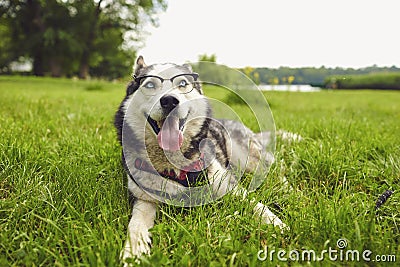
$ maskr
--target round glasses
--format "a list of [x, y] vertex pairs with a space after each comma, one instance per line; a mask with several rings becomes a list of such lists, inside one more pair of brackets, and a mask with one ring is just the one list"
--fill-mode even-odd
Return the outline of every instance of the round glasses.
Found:
[[175, 88], [179, 90], [179, 93], [184, 94], [190, 93], [194, 87], [194, 83], [196, 82], [199, 75], [196, 73], [190, 73], [188, 74], [180, 74], [173, 77], [169, 79], [165, 79], [161, 77], [154, 75], [147, 75], [136, 77], [134, 77], [135, 80], [139, 85], [142, 90], [141, 90], [144, 94], [151, 95], [155, 95], [162, 90], [164, 81], [170, 81], [174, 87], [171, 88], [175, 89]]

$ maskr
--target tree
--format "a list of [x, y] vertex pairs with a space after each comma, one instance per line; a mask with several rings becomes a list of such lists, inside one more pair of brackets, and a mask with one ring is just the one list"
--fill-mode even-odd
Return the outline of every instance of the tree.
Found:
[[[119, 0], [115, 1], [111, 0], [100, 0], [96, 1], [71, 1], [71, 7], [75, 11], [76, 35], [80, 43], [83, 44], [79, 62], [79, 77], [84, 78], [88, 76], [89, 72], [89, 66], [92, 66], [99, 70], [111, 64], [113, 60], [109, 57], [103, 55], [108, 53], [110, 49], [117, 52], [115, 48], [121, 50], [124, 38], [131, 36], [130, 43], [140, 42], [143, 37], [141, 33], [144, 25], [149, 23], [155, 25], [158, 23], [156, 17], [158, 11], [165, 10], [166, 6], [164, 0], [147, 0], [129, 1]], [[133, 54], [130, 58], [134, 58]]]
[[0, 18], [0, 51], [2, 51], [0, 54], [0, 72], [9, 72], [9, 65], [12, 61], [13, 60], [12, 49], [11, 34], [10, 27], [5, 23], [7, 23], [4, 19]]
[[14, 60], [19, 57], [24, 56], [33, 58], [33, 71], [35, 75], [44, 75], [47, 70], [51, 72], [52, 76], [60, 76], [65, 65], [71, 64], [70, 60], [73, 55], [74, 43], [74, 39], [71, 33], [71, 22], [68, 9], [64, 3], [53, 0], [47, 1], [42, 1], [29, 0], [25, 1], [3, 1], [0, 6], [1, 14], [1, 19], [6, 22], [10, 32], [11, 43], [13, 44], [12, 49], [9, 53]]
[[198, 58], [199, 62], [209, 62], [216, 63], [216, 55], [214, 54], [209, 55], [205, 54], [201, 54], [203, 55], [199, 55]]
[[229, 88], [236, 88], [240, 86], [240, 83], [244, 81], [241, 73], [226, 66], [222, 65], [216, 64], [216, 58], [217, 58], [215, 54], [207, 55], [208, 54], [203, 54], [198, 56], [199, 62], [192, 65], [194, 71], [200, 74], [200, 78], [202, 82], [210, 83], [215, 84], [222, 85]]
[[[166, 9], [165, 0], [147, 0], [127, 1], [119, 0], [115, 1], [109, 0], [52, 0], [46, 1], [36, 0], [14, 1], [0, 1], [0, 18], [7, 23], [13, 45], [13, 51], [7, 52], [14, 60], [20, 56], [26, 56], [33, 59], [33, 74], [38, 75], [43, 75], [48, 72], [53, 76], [78, 74], [82, 78], [87, 78], [89, 74], [97, 74], [96, 70], [104, 74], [107, 68], [116, 69], [115, 65], [129, 68], [130, 60], [124, 60], [122, 56], [135, 57], [134, 52], [128, 55], [127, 50], [135, 50], [145, 36], [141, 33], [144, 25], [150, 23], [157, 26], [157, 13]], [[112, 54], [118, 58], [123, 61], [113, 60]], [[6, 32], [0, 28], [0, 36]], [[132, 37], [126, 40], [127, 35]]]

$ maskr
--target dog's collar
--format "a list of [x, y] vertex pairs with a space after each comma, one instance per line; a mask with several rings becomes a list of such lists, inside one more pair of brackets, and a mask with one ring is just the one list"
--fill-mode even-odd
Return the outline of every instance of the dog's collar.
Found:
[[139, 158], [135, 158], [134, 165], [136, 169], [147, 172], [157, 175], [157, 174], [163, 177], [177, 182], [186, 187], [195, 185], [205, 179], [204, 175], [201, 175], [204, 167], [205, 166], [204, 162], [204, 155], [202, 152], [199, 159], [193, 162], [190, 165], [183, 167], [180, 171], [178, 176], [175, 171], [171, 168], [170, 170], [166, 169], [162, 171], [157, 171], [152, 165], [145, 161]]

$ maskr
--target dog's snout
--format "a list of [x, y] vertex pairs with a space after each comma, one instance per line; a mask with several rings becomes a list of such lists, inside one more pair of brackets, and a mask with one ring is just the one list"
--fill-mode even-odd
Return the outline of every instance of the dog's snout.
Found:
[[172, 111], [177, 105], [178, 107], [179, 101], [176, 97], [169, 95], [164, 95], [160, 100], [161, 107], [168, 113]]

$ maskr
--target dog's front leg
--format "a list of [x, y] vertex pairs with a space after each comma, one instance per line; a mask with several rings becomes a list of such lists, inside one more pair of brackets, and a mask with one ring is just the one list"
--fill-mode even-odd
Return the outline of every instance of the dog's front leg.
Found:
[[150, 254], [151, 242], [150, 234], [149, 229], [153, 227], [157, 209], [157, 205], [158, 204], [138, 199], [133, 205], [132, 216], [129, 223], [128, 227], [127, 236], [127, 240], [124, 248], [121, 253], [122, 260], [124, 261], [129, 258], [137, 257], [137, 258], [144, 254]]

